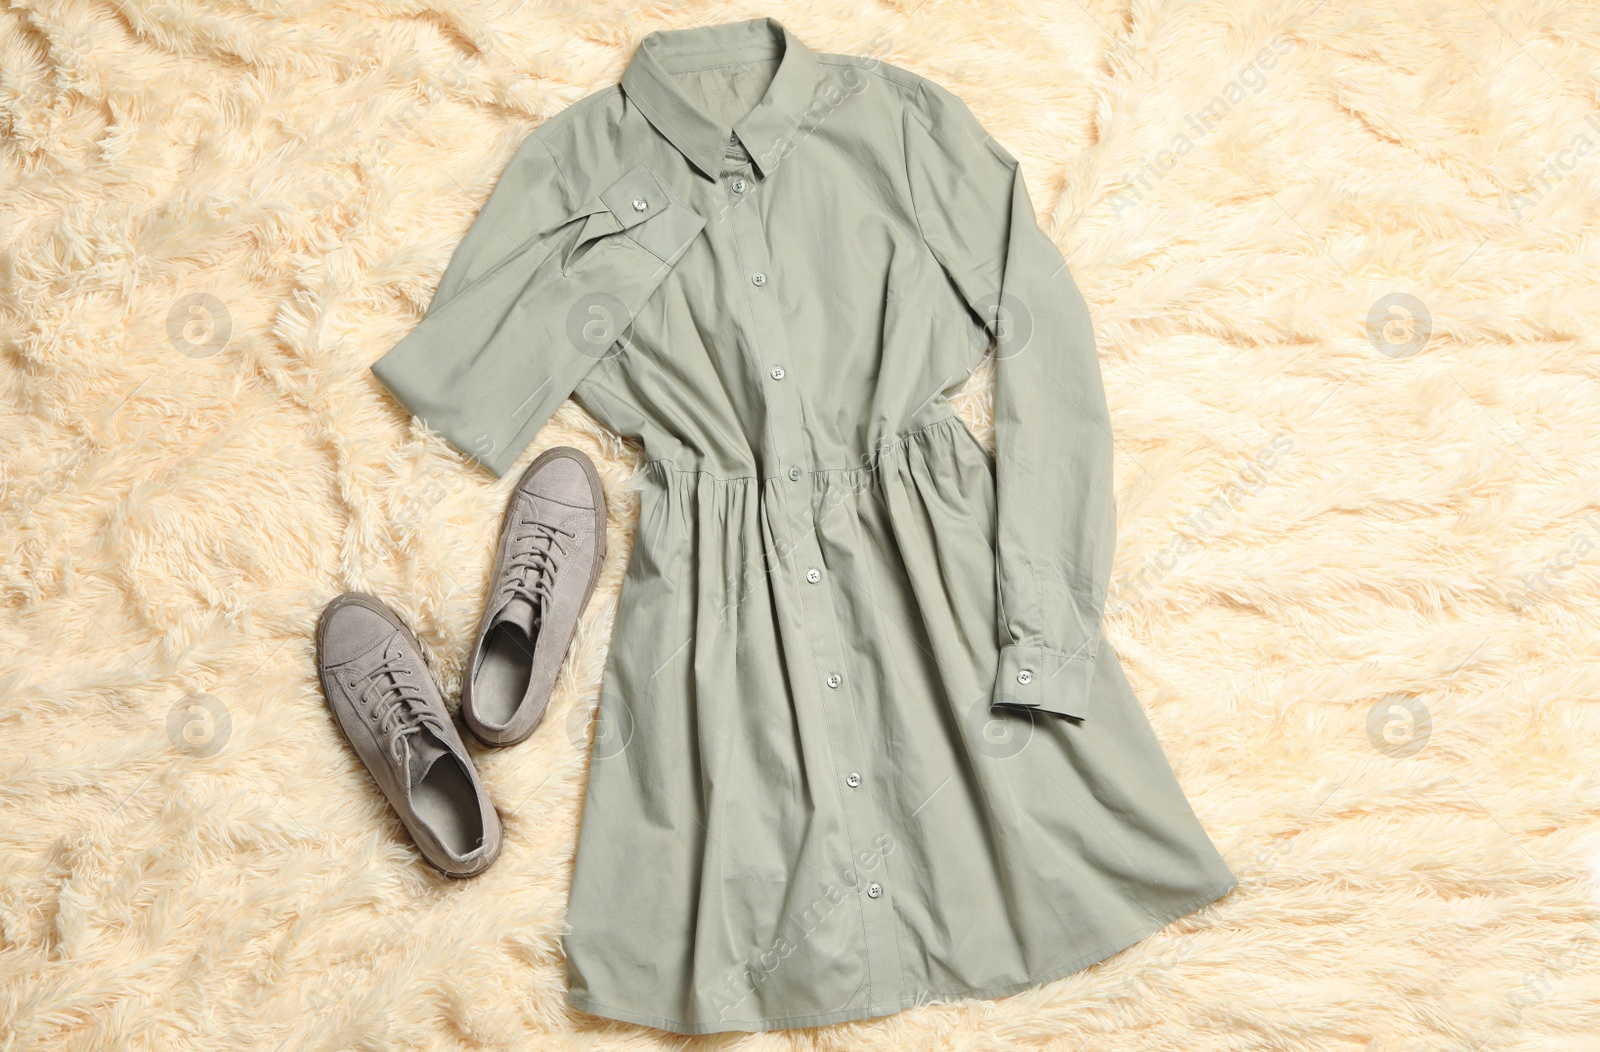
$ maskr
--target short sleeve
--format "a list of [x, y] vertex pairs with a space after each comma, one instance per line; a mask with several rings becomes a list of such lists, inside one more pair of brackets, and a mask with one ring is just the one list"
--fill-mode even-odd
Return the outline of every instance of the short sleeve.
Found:
[[682, 201], [647, 164], [636, 164], [587, 200], [574, 201], [559, 159], [537, 130], [521, 145], [451, 259], [422, 320], [372, 366], [372, 371], [402, 405], [462, 452], [499, 477], [505, 473], [551, 415], [606, 354], [702, 230], [706, 220]]

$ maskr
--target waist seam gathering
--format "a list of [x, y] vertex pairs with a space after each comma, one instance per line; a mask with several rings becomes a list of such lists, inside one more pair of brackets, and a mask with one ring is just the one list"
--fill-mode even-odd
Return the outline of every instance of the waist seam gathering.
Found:
[[[837, 474], [856, 474], [871, 471], [883, 456], [903, 446], [927, 431], [953, 424], [966, 430], [966, 424], [953, 412], [903, 434], [891, 442], [879, 444], [871, 453], [862, 455], [871, 459], [865, 465], [806, 469], [806, 473], [812, 475]], [[682, 468], [675, 466], [671, 458], [659, 457], [642, 462], [640, 470], [652, 470], [663, 473], [681, 475], [706, 475], [715, 483], [730, 483], [779, 479], [785, 477], [780, 473], [763, 476], [759, 475], [719, 476], [702, 468]]]

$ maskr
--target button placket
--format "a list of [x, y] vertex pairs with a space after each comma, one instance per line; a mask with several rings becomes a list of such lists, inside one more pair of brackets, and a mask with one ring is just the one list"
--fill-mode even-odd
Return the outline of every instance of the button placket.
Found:
[[[840, 850], [855, 893], [863, 897], [863, 947], [871, 980], [870, 1001], [875, 1004], [897, 1004], [901, 996], [898, 937], [887, 868], [892, 848], [884, 849], [882, 838], [891, 832], [883, 820], [875, 796], [859, 775], [866, 762], [867, 749], [861, 735], [851, 691], [841, 675], [828, 669], [840, 667], [845, 650], [830, 590], [804, 584], [800, 567], [820, 565], [824, 560], [815, 529], [795, 522], [799, 516], [775, 515], [771, 520], [781, 552], [774, 572], [786, 575], [798, 596], [812, 662], [814, 691], [797, 691], [798, 704], [819, 703], [828, 734], [828, 755], [819, 762], [832, 765], [831, 777], [842, 778], [848, 788], [839, 795], [846, 841]], [[772, 489], [773, 499], [788, 502], [786, 486]], [[805, 506], [805, 519], [812, 519], [810, 500], [802, 497], [794, 501]]]
[[[757, 200], [731, 211], [731, 229], [736, 243], [739, 266], [745, 270], [752, 287], [745, 299], [752, 314], [749, 330], [753, 354], [762, 371], [772, 382], [762, 386], [767, 412], [763, 448], [759, 451], [764, 467], [787, 465], [786, 473], [791, 481], [798, 481], [804, 472], [806, 457], [802, 435], [804, 419], [799, 383], [790, 375], [791, 365], [776, 298], [770, 287], [771, 258]], [[801, 501], [795, 511], [809, 508], [809, 502]], [[800, 528], [809, 528], [809, 521]]]
[[780, 514], [771, 515], [775, 542], [780, 546], [774, 571], [794, 583], [815, 673], [806, 679], [815, 686], [796, 690], [797, 704], [819, 704], [828, 735], [829, 755], [820, 761], [833, 766], [827, 777], [843, 780], [850, 788], [839, 795], [845, 839], [837, 855], [851, 873], [866, 868], [862, 858], [873, 860], [875, 880], [868, 892], [863, 872], [854, 889], [874, 899], [861, 914], [863, 950], [871, 980], [865, 995], [875, 1005], [897, 1005], [901, 1000], [898, 932], [886, 873], [888, 851], [880, 846], [890, 831], [869, 788], [859, 784], [866, 757], [850, 685], [838, 671], [849, 664], [830, 589], [809, 586], [821, 580], [816, 568], [826, 563], [819, 542], [810, 485], [797, 485], [808, 474], [801, 378], [795, 373], [773, 287], [760, 287], [772, 273], [769, 247], [756, 200], [731, 210], [730, 228], [737, 248], [737, 266], [753, 277], [741, 300], [749, 312], [746, 324], [753, 363], [768, 378], [758, 387], [766, 408], [763, 448], [758, 451], [762, 476], [785, 475], [790, 482], [761, 491], [763, 500], [776, 500]]

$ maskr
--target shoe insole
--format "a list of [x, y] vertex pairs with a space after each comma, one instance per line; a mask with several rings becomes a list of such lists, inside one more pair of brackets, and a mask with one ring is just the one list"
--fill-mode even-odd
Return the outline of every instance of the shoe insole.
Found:
[[475, 791], [455, 756], [447, 754], [438, 758], [431, 766], [421, 782], [411, 789], [412, 804], [417, 814], [453, 854], [464, 855], [478, 847], [484, 837]]
[[510, 622], [502, 621], [491, 629], [482, 661], [473, 685], [473, 705], [477, 717], [491, 726], [502, 726], [507, 723], [520, 705], [528, 689], [533, 665], [533, 645], [522, 630]]

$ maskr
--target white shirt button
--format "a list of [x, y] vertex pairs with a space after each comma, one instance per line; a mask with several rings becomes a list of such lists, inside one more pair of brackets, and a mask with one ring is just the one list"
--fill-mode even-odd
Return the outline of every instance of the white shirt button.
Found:
[[801, 469], [797, 466], [792, 466], [788, 472], [788, 477], [793, 481], [798, 481], [801, 476]]
[[637, 211], [642, 212], [646, 210], [648, 206], [647, 202], [641, 198], [635, 198], [632, 202], [632, 207]]
[[872, 881], [867, 887], [866, 892], [868, 897], [876, 899], [881, 896], [882, 892], [881, 884]]
[[740, 177], [733, 180], [732, 187], [735, 193], [741, 194], [745, 192], [748, 184], [744, 178]]
[[810, 568], [806, 574], [806, 580], [810, 583], [815, 584], [819, 582], [821, 578], [821, 574], [819, 570], [815, 568]]
[[852, 788], [858, 787], [861, 781], [860, 775], [856, 772], [852, 772], [846, 777], [846, 784]]
[[842, 683], [842, 677], [836, 673], [828, 675], [827, 684], [830, 688], [836, 689]]
[[764, 285], [767, 279], [764, 273], [760, 272], [757, 272], [753, 274], [751, 279], [753, 284], [759, 287]]
[[781, 366], [777, 366], [770, 371], [770, 375], [774, 381], [781, 381], [785, 375], [785, 371]]
[[1022, 684], [1027, 684], [1031, 682], [1033, 678], [1033, 672], [1028, 669], [1022, 669], [1017, 674], [1017, 681]]

